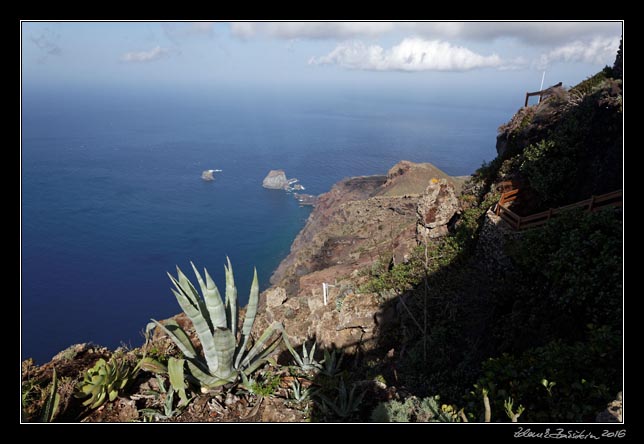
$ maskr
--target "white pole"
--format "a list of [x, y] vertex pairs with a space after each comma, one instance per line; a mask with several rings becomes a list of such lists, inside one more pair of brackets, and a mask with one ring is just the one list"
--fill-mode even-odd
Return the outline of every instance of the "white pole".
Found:
[[[544, 82], [545, 76], [546, 71], [544, 69], [542, 76], [541, 85], [539, 91], [542, 91], [543, 89]], [[541, 96], [539, 96], [539, 103], [541, 99]]]
[[327, 305], [327, 301], [328, 287], [326, 282], [325, 282], [322, 284], [323, 288], [323, 299], [325, 307]]

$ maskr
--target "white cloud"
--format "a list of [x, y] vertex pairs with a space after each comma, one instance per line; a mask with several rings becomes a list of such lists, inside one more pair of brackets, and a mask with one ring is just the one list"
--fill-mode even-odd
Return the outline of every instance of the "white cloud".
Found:
[[589, 41], [582, 41], [578, 40], [568, 44], [560, 46], [542, 55], [534, 63], [535, 67], [539, 69], [544, 69], [554, 62], [581, 62], [599, 65], [606, 65], [610, 64], [614, 61], [619, 45], [619, 37], [611, 38], [596, 37]]
[[572, 40], [586, 38], [593, 36], [613, 36], [621, 34], [621, 23], [617, 22], [433, 22], [429, 23], [418, 22], [414, 23], [401, 23], [400, 28], [425, 36], [453, 39], [457, 38], [483, 40], [492, 40], [505, 38], [510, 39], [515, 39], [524, 43], [534, 45], [544, 45], [561, 44]]
[[569, 41], [597, 36], [613, 36], [621, 34], [621, 22], [616, 22], [236, 22], [230, 24], [233, 35], [246, 39], [259, 36], [267, 36], [286, 39], [302, 38], [309, 39], [329, 39], [372, 38], [395, 32], [402, 32], [431, 39], [464, 39], [491, 40], [503, 38], [515, 39], [527, 44], [542, 45], [562, 44]]
[[476, 53], [467, 48], [436, 40], [426, 40], [419, 38], [407, 38], [397, 45], [387, 50], [378, 45], [367, 46], [359, 41], [341, 43], [335, 49], [325, 56], [310, 58], [309, 64], [319, 65], [324, 64], [336, 64], [346, 68], [353, 69], [383, 71], [463, 71], [479, 68], [507, 68], [507, 64], [498, 55], [494, 54], [487, 56]]
[[130, 52], [123, 54], [121, 60], [125, 62], [148, 62], [157, 60], [169, 54], [170, 51], [168, 49], [157, 46], [152, 49], [148, 51]]

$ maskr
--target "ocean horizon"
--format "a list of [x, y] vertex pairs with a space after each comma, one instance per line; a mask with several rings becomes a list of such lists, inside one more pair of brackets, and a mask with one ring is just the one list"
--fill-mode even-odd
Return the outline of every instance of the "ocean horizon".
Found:
[[[253, 271], [256, 266], [262, 291], [270, 285], [269, 280], [312, 210], [298, 205], [293, 196], [282, 191], [262, 189], [262, 180], [270, 169], [284, 169], [289, 178], [298, 178], [309, 194], [321, 194], [344, 177], [383, 174], [400, 160], [431, 163], [453, 176], [468, 175], [496, 156], [495, 139], [498, 126], [507, 121], [522, 103], [490, 92], [488, 97], [459, 98], [342, 91], [290, 95], [231, 91], [200, 93], [81, 91], [24, 91], [22, 104], [21, 199], [21, 358], [42, 363], [74, 343], [91, 342], [109, 347], [141, 345], [142, 332], [150, 318], [165, 319], [180, 312], [166, 272], [175, 273], [176, 264], [192, 279], [191, 260], [200, 270], [205, 266], [222, 291], [226, 256], [232, 263], [242, 304], [246, 303]], [[213, 183], [201, 180], [201, 172], [218, 168]]]

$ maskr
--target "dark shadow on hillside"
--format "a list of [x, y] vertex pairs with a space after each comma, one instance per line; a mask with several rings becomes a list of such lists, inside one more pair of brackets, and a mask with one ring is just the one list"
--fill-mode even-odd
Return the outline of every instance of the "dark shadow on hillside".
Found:
[[[320, 362], [326, 353], [342, 353], [344, 357], [336, 376], [319, 373], [311, 378], [312, 386], [324, 396], [311, 405], [311, 420], [325, 422], [370, 422], [373, 410], [382, 402], [407, 399], [412, 396], [420, 399], [440, 395], [440, 405], [454, 406], [456, 411], [463, 409], [471, 422], [485, 420], [482, 394], [474, 384], [516, 385], [517, 392], [494, 392], [490, 395], [493, 421], [509, 421], [503, 406], [504, 399], [529, 392], [534, 399], [514, 399], [515, 404], [527, 403], [522, 420], [549, 421], [550, 414], [562, 421], [569, 415], [574, 415], [575, 420], [593, 421], [603, 405], [621, 389], [621, 331], [588, 326], [590, 316], [574, 310], [569, 311], [554, 309], [546, 287], [539, 291], [538, 268], [527, 274], [506, 257], [490, 257], [490, 251], [500, 246], [484, 244], [490, 240], [480, 235], [476, 249], [463, 251], [448, 265], [423, 279], [413, 289], [396, 294], [381, 303], [375, 318], [377, 328], [372, 337], [347, 344], [341, 349], [317, 347], [315, 358]], [[543, 235], [546, 243], [559, 228], [586, 230], [576, 218], [581, 216], [570, 215], [570, 220], [561, 220], [532, 234], [534, 240], [520, 248], [531, 245]], [[542, 378], [559, 381], [558, 401], [550, 397], [546, 388], [539, 382]], [[608, 323], [613, 309], [602, 303], [597, 319], [600, 326]], [[575, 378], [593, 374], [593, 390], [575, 386]], [[294, 360], [286, 350], [280, 356], [280, 363], [292, 365]], [[608, 210], [604, 217], [621, 219], [620, 210]], [[610, 227], [612, 223], [599, 221], [589, 228], [592, 232], [601, 226]], [[354, 412], [350, 409], [354, 388], [353, 400], [363, 392]], [[590, 250], [580, 245], [579, 256], [590, 257]], [[544, 253], [526, 249], [522, 254], [529, 256]], [[335, 402], [340, 411], [328, 406], [325, 398]], [[489, 358], [500, 358], [499, 364], [489, 365]], [[525, 373], [530, 366], [541, 370]], [[302, 344], [293, 345], [300, 354]], [[571, 405], [580, 411], [566, 411]], [[307, 344], [307, 349], [314, 343], [312, 338]]]

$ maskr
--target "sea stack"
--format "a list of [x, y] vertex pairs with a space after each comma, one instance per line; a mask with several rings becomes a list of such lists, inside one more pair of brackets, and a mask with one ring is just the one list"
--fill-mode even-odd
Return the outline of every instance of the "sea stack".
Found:
[[202, 172], [201, 178], [205, 181], [214, 181], [214, 170], [206, 170]]
[[262, 185], [264, 188], [271, 189], [285, 189], [289, 187], [289, 182], [284, 171], [282, 170], [271, 170], [268, 174], [264, 179]]

